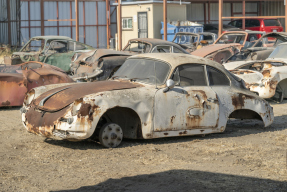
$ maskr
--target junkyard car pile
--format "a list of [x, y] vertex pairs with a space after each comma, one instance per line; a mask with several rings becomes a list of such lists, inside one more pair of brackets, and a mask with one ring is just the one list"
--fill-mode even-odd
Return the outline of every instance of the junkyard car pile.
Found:
[[[12, 96], [0, 95], [2, 106], [7, 105], [8, 97], [12, 98], [16, 91], [24, 94], [16, 105], [24, 104], [21, 110], [23, 124], [28, 131], [37, 134], [50, 138], [77, 141], [88, 139], [98, 141], [105, 147], [118, 147], [124, 138], [135, 139], [150, 139], [155, 138], [206, 134], [224, 132], [228, 118], [243, 119], [257, 119], [263, 121], [265, 126], [269, 126], [274, 120], [273, 109], [264, 98], [271, 98], [281, 102], [287, 95], [287, 76], [284, 71], [287, 63], [284, 54], [287, 38], [284, 33], [266, 33], [258, 31], [231, 31], [223, 34], [216, 40], [216, 35], [212, 33], [179, 33], [175, 35], [173, 42], [144, 38], [131, 39], [122, 51], [117, 51], [105, 49], [93, 49], [86, 45], [68, 39], [52, 40], [45, 40], [40, 50], [26, 54], [23, 48], [21, 53], [15, 53], [12, 59], [12, 63], [29, 60], [29, 62], [19, 65], [5, 66], [0, 67], [1, 73], [10, 74], [20, 80], [8, 81], [21, 91], [14, 89], [10, 91]], [[53, 72], [48, 74], [41, 71], [42, 67]], [[50, 66], [36, 61], [48, 62]], [[3, 85], [7, 86], [8, 82], [6, 79]], [[63, 48], [71, 51], [59, 51]]]

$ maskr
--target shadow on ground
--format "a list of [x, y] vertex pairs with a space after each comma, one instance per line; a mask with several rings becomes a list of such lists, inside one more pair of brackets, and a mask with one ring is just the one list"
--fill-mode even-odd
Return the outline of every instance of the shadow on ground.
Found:
[[103, 182], [93, 186], [84, 186], [77, 189], [67, 190], [62, 190], [57, 192], [83, 192], [81, 191], [89, 192], [93, 191], [102, 192], [110, 191], [115, 192], [135, 191], [146, 192], [167, 192], [190, 191], [253, 191], [266, 191], [270, 192], [275, 191], [286, 191], [287, 187], [287, 182], [276, 181], [267, 179], [262, 179], [242, 176], [238, 176], [218, 173], [205, 172], [201, 171], [183, 170], [171, 170], [167, 171], [153, 174], [139, 175], [130, 177], [126, 177], [118, 179], [109, 179]]

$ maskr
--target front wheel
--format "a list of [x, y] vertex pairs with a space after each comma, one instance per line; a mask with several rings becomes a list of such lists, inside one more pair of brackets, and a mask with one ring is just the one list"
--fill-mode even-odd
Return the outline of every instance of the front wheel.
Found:
[[120, 145], [121, 142], [123, 138], [123, 133], [122, 129], [118, 124], [112, 123], [105, 123], [101, 128], [99, 134], [99, 140], [102, 146], [109, 148], [114, 148]]

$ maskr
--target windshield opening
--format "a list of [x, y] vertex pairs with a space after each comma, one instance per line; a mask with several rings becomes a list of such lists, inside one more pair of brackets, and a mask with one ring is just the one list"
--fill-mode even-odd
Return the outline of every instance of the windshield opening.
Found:
[[226, 34], [222, 36], [221, 37], [216, 43], [217, 44], [223, 44], [238, 43], [242, 45], [244, 43], [246, 36], [246, 34]]
[[173, 41], [175, 43], [186, 45], [192, 46], [196, 46], [196, 44], [198, 41], [198, 37], [197, 35], [183, 34], [179, 34], [178, 36], [177, 34]]
[[30, 41], [22, 50], [22, 52], [42, 52], [45, 46], [45, 40], [43, 39], [34, 39]]
[[278, 20], [276, 19], [267, 19], [269, 20], [264, 20], [264, 25], [267, 26], [281, 26]]
[[148, 59], [128, 59], [119, 69], [114, 75], [111, 79], [127, 79], [131, 81], [147, 83], [148, 84], [155, 84], [160, 85], [164, 84], [165, 81], [168, 75], [170, 70], [170, 66], [166, 63], [160, 61]]
[[148, 43], [142, 42], [132, 41], [134, 42], [130, 42], [129, 45], [122, 51], [128, 51], [140, 53], [147, 53], [149, 52], [151, 47]]

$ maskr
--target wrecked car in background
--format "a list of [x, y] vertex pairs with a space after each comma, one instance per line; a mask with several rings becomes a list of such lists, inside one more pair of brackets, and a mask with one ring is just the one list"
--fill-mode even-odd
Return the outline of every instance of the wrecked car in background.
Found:
[[4, 64], [9, 64], [13, 65], [22, 63], [30, 61], [37, 61], [49, 64], [60, 68], [66, 72], [70, 72], [70, 64], [71, 58], [75, 52], [86, 52], [91, 50], [95, 48], [88, 45], [75, 41], [68, 37], [62, 36], [38, 36], [32, 38], [21, 48], [19, 52], [14, 52], [9, 62]]
[[97, 81], [106, 80], [110, 78], [119, 68], [125, 61], [129, 56], [136, 54], [137, 53], [122, 51], [118, 51], [106, 49], [99, 49], [86, 53], [84, 53], [78, 56], [74, 56], [76, 60], [72, 61], [71, 66], [71, 70], [73, 75], [70, 77], [72, 78], [76, 81]]
[[250, 91], [254, 92], [264, 99], [271, 98], [278, 102], [282, 102], [284, 98], [287, 98], [287, 43], [283, 43], [277, 46], [277, 47], [266, 60], [262, 61], [247, 61], [249, 62], [244, 61], [234, 62], [224, 64], [224, 67], [229, 70], [234, 74], [243, 79], [245, 82], [246, 87], [250, 89]]
[[229, 58], [233, 55], [239, 52], [243, 49], [250, 47], [255, 43], [258, 38], [258, 36], [264, 34], [264, 32], [256, 31], [233, 31], [231, 32], [226, 32], [222, 34], [221, 35], [212, 45], [206, 46], [202, 48], [191, 53], [193, 55], [194, 55], [206, 58], [217, 62], [222, 64], [223, 63]]
[[268, 58], [268, 57], [272, 52], [280, 43], [287, 42], [287, 33], [283, 32], [273, 32], [261, 36], [261, 37], [252, 47], [245, 49], [243, 49], [239, 52], [232, 56], [224, 62], [227, 62], [225, 63], [236, 61], [241, 61], [246, 60], [244, 61], [255, 60], [264, 60]]
[[176, 33], [172, 42], [179, 44], [179, 45], [189, 53], [196, 50], [208, 45], [213, 44], [217, 38], [217, 35], [213, 33], [205, 32], [194, 33], [184, 32], [179, 32], [177, 33]]
[[76, 81], [95, 81], [106, 80], [112, 76], [126, 60], [130, 56], [141, 53], [183, 53], [188, 54], [188, 52], [179, 45], [175, 43], [157, 39], [141, 38], [136, 39], [131, 39], [122, 51], [118, 51], [105, 49], [99, 49], [91, 51], [87, 53], [76, 53], [72, 58], [71, 68], [72, 74], [72, 78]]
[[134, 39], [131, 39], [123, 49], [122, 51], [125, 51], [139, 53], [183, 53], [187, 54], [190, 52], [188, 52], [179, 45], [175, 43], [159, 39], [147, 38], [138, 38]]
[[50, 138], [77, 141], [87, 139], [99, 140], [104, 147], [117, 147], [121, 142], [123, 138], [137, 139], [139, 138], [148, 139], [164, 137], [183, 136], [224, 132], [228, 118], [249, 119], [261, 119], [266, 127], [273, 122], [273, 112], [271, 107], [267, 102], [245, 88], [243, 81], [226, 70], [221, 64], [205, 59], [187, 54], [171, 54], [142, 54], [129, 57], [122, 66], [114, 75], [111, 80], [85, 83], [68, 84], [64, 86], [60, 85], [56, 88], [50, 85], [33, 89], [28, 94], [21, 109], [23, 126], [30, 132]]
[[62, 70], [56, 67], [46, 64], [34, 61], [30, 61], [22, 64], [16, 65], [0, 65], [0, 107], [7, 106], [19, 106], [23, 105], [24, 98], [26, 93], [32, 89], [32, 88], [44, 85], [54, 84], [61, 83], [69, 83], [74, 81], [66, 75]]

